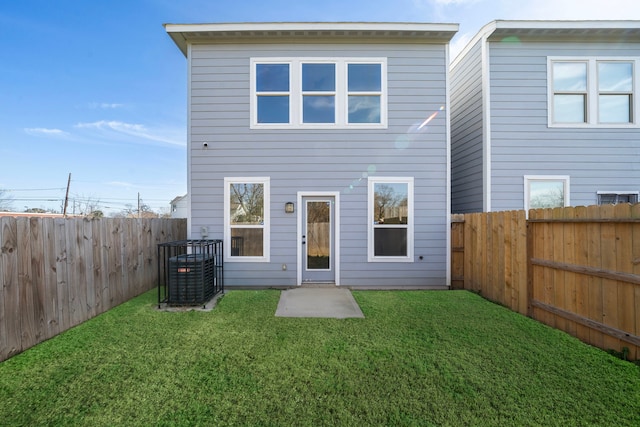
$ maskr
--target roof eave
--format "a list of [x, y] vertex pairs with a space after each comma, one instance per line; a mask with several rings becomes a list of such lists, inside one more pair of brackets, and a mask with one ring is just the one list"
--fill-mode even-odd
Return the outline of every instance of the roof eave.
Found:
[[301, 40], [307, 40], [327, 38], [347, 38], [351, 40], [375, 39], [420, 40], [433, 40], [443, 42], [449, 42], [459, 29], [458, 24], [404, 23], [327, 22], [308, 22], [304, 23], [285, 22], [281, 23], [235, 23], [213, 24], [164, 24], [165, 29], [186, 57], [187, 45], [192, 42], [252, 40], [259, 40], [270, 39], [275, 41], [292, 39]]

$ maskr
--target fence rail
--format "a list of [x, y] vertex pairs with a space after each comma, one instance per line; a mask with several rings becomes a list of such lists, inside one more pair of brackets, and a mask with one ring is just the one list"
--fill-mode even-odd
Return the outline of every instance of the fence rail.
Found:
[[483, 296], [558, 329], [565, 331], [590, 344], [606, 350], [624, 351], [630, 359], [640, 359], [640, 205], [617, 205], [531, 210], [527, 221], [524, 211], [454, 215], [452, 221], [452, 287], [480, 292]]
[[112, 308], [154, 287], [157, 283], [157, 243], [186, 238], [186, 219], [111, 219], [18, 217], [0, 217], [0, 361], [4, 360]]

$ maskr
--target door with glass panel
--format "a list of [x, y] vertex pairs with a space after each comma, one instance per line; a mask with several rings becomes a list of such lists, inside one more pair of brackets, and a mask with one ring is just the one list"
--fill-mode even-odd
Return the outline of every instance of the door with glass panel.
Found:
[[302, 198], [302, 283], [335, 282], [335, 233], [334, 229], [335, 217], [335, 201], [334, 197], [307, 196]]

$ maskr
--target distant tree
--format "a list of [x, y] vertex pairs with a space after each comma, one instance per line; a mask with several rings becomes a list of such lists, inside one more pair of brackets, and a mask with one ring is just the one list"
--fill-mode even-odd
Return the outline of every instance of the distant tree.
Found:
[[158, 213], [154, 212], [152, 208], [148, 205], [141, 202], [139, 209], [130, 204], [125, 205], [125, 209], [118, 213], [113, 214], [110, 216], [117, 218], [157, 218], [161, 216]]
[[9, 195], [7, 190], [1, 189], [0, 190], [0, 211], [9, 211], [11, 210], [12, 200], [11, 196]]
[[104, 215], [103, 211], [99, 210], [93, 210], [95, 211], [91, 211], [87, 216], [93, 218], [103, 218], [104, 216]]
[[47, 210], [46, 210], [42, 208], [28, 208], [26, 206], [24, 212], [27, 213], [47, 213]]
[[88, 216], [92, 216], [92, 212], [99, 210], [100, 203], [99, 199], [90, 196], [78, 195], [73, 200], [73, 205], [71, 209], [67, 208], [67, 213], [77, 214], [82, 215]]

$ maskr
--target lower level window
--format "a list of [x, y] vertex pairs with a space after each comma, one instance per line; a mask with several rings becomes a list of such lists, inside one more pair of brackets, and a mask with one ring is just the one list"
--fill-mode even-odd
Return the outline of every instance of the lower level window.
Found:
[[529, 209], [552, 208], [569, 206], [569, 176], [547, 176], [549, 175], [533, 176], [524, 176], [524, 208], [527, 212]]
[[627, 203], [633, 204], [638, 203], [638, 198], [639, 192], [613, 191], [598, 191], [597, 194], [598, 201], [598, 205], [610, 204]]
[[413, 255], [413, 178], [370, 177], [368, 181], [368, 220], [369, 224], [368, 243], [368, 261], [395, 261], [412, 262]]
[[253, 178], [225, 178], [225, 245], [226, 259], [230, 261], [269, 261], [269, 178]]

